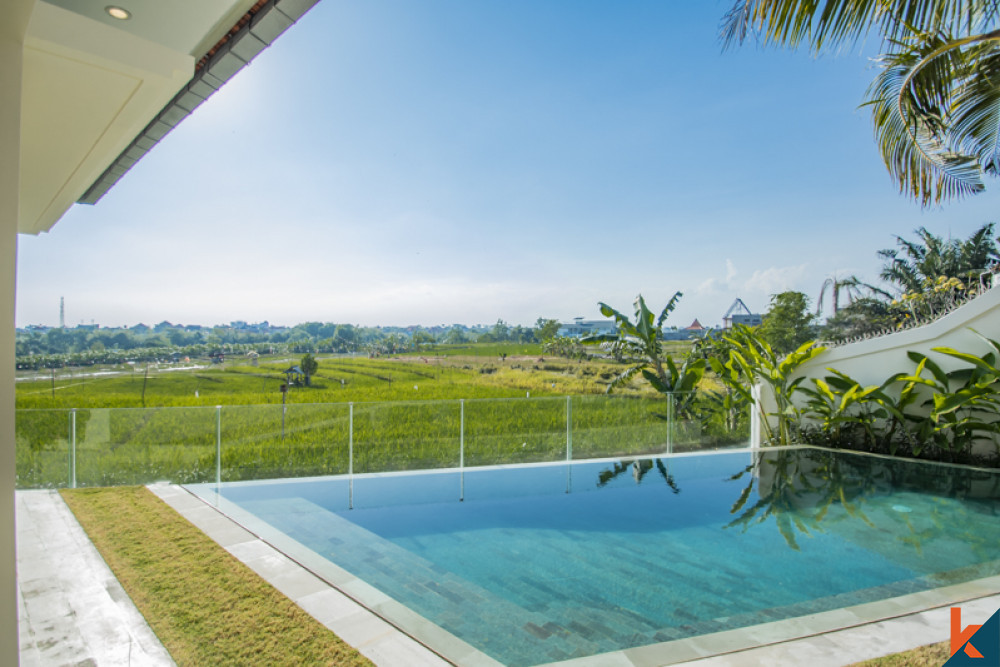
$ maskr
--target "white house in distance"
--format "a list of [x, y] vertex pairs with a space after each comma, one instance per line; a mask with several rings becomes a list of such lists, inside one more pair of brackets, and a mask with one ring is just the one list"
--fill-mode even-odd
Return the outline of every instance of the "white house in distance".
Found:
[[15, 477], [15, 270], [18, 233], [35, 234], [49, 230], [74, 203], [94, 204], [151, 148], [315, 4], [315, 0], [6, 0], [0, 27], [0, 195], [0, 421], [0, 665], [17, 665], [19, 658], [17, 618], [14, 499]]
[[580, 338], [593, 335], [604, 334], [613, 334], [617, 329], [614, 320], [609, 319], [601, 320], [585, 320], [581, 317], [577, 317], [571, 322], [561, 324], [557, 332], [557, 336], [573, 338]]

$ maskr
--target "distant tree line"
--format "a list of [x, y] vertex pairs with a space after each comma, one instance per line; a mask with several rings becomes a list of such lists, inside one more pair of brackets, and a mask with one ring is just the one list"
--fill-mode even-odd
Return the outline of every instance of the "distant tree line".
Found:
[[557, 320], [539, 318], [536, 327], [512, 326], [501, 320], [487, 330], [456, 325], [444, 331], [401, 327], [364, 327], [348, 324], [307, 322], [273, 331], [264, 331], [221, 326], [211, 327], [187, 327], [164, 322], [152, 327], [139, 326], [129, 329], [105, 329], [83, 326], [72, 328], [18, 331], [16, 338], [16, 356], [19, 370], [133, 362], [168, 361], [186, 358], [215, 359], [249, 354], [366, 353], [371, 356], [428, 350], [439, 344], [462, 344], [478, 342], [502, 342], [525, 343], [541, 342], [555, 335], [559, 325]]

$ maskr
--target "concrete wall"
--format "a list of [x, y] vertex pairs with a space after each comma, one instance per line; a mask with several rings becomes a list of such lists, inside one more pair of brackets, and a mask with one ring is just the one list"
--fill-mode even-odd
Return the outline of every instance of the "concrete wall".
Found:
[[34, 0], [12, 0], [4, 4], [4, 14], [0, 24], [0, 141], [0, 665], [18, 665], [19, 647], [17, 622], [14, 496], [15, 480], [15, 407], [14, 390], [15, 368], [15, 322], [14, 318], [17, 233], [19, 210], [21, 110], [23, 43]]
[[907, 356], [907, 351], [916, 351], [927, 355], [945, 370], [949, 371], [968, 366], [962, 362], [932, 351], [933, 347], [945, 346], [978, 355], [984, 354], [990, 347], [970, 329], [974, 329], [989, 338], [1000, 340], [1000, 285], [932, 323], [893, 334], [846, 345], [828, 350], [801, 367], [798, 374], [810, 378], [821, 378], [829, 374], [826, 368], [831, 367], [852, 377], [863, 385], [879, 384], [894, 373], [915, 370], [915, 365]]
[[[812, 388], [811, 378], [821, 379], [831, 374], [828, 369], [832, 368], [849, 376], [864, 386], [880, 384], [896, 372], [913, 372], [917, 366], [907, 357], [907, 351], [915, 351], [927, 355], [946, 372], [970, 366], [962, 361], [931, 351], [935, 347], [949, 347], [979, 356], [992, 348], [971, 330], [995, 340], [1000, 340], [1000, 285], [931, 324], [881, 337], [829, 349], [801, 366], [793, 377], [805, 377], [804, 386]], [[774, 412], [774, 402], [768, 386], [760, 386], [762, 407], [765, 412]], [[983, 451], [994, 451], [992, 443], [984, 443]]]

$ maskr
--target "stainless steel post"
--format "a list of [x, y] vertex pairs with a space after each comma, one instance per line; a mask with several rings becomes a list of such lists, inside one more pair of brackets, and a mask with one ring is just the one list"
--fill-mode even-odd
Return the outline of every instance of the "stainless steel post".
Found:
[[216, 482], [217, 488], [221, 483], [221, 406], [216, 406], [216, 469]]
[[349, 509], [353, 509], [353, 402], [349, 402], [349, 407], [349, 489]]
[[572, 419], [571, 396], [566, 396], [566, 461], [572, 461]]
[[464, 399], [460, 399], [460, 459], [459, 463], [460, 471], [460, 501], [464, 501]]
[[76, 417], [77, 411], [75, 408], [71, 410], [71, 429], [70, 436], [71, 458], [70, 464], [71, 486], [73, 489], [77, 488], [76, 463]]

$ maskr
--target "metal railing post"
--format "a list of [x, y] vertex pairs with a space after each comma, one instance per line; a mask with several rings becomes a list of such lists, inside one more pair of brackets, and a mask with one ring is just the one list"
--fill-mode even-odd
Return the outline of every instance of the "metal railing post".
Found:
[[572, 417], [571, 396], [566, 396], [566, 461], [572, 461]]
[[349, 509], [353, 509], [353, 402], [349, 402], [349, 472]]
[[76, 419], [77, 409], [71, 409], [70, 420], [70, 447], [71, 451], [70, 462], [70, 485], [73, 489], [77, 488], [76, 459]]
[[217, 405], [216, 409], [216, 484], [217, 486], [221, 484], [221, 405]]
[[674, 416], [675, 394], [668, 394], [667, 415], [667, 454], [672, 454], [673, 446]]
[[464, 501], [464, 399], [460, 399], [460, 459], [459, 463], [460, 473], [460, 501]]

